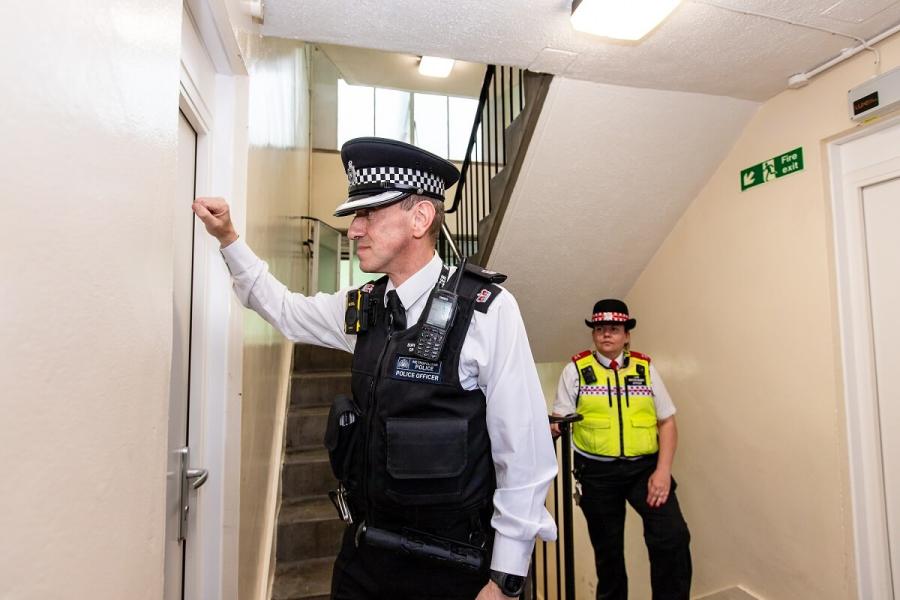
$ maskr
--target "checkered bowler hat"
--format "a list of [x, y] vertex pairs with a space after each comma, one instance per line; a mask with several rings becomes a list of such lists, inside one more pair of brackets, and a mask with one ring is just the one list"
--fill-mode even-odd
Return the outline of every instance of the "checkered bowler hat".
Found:
[[453, 164], [444, 159], [410, 144], [383, 138], [366, 137], [349, 140], [341, 147], [341, 157], [349, 182], [348, 199], [335, 210], [334, 216], [349, 215], [360, 209], [384, 206], [394, 203], [414, 194], [443, 200], [445, 191], [459, 179], [459, 172]]
[[585, 323], [588, 327], [593, 328], [598, 325], [608, 323], [623, 323], [627, 332], [636, 327], [636, 319], [630, 317], [627, 305], [623, 301], [616, 299], [604, 299], [595, 303], [592, 316], [590, 320], [585, 320]]

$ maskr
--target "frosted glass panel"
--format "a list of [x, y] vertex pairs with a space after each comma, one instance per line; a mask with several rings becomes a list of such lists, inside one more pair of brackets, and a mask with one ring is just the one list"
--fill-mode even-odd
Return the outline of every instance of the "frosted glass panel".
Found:
[[344, 80], [338, 79], [338, 138], [337, 143], [338, 147], [348, 140], [358, 137], [374, 135], [374, 88], [366, 86], [356, 86], [348, 85]]
[[410, 141], [410, 93], [401, 91], [379, 88], [375, 88], [375, 135], [381, 137], [408, 142]]
[[415, 135], [414, 143], [418, 146], [442, 157], [448, 157], [447, 106], [447, 97], [428, 94], [422, 94], [416, 93], [414, 99]]

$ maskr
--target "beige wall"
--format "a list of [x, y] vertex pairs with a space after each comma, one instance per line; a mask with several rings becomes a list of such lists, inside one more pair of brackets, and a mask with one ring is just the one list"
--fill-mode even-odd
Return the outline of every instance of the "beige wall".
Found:
[[172, 252], [180, 41], [182, 5], [180, 0], [125, 0], [120, 2], [36, 0], [6, 7], [2, 67], [6, 93], [0, 101], [4, 151], [0, 169], [0, 215], [5, 228], [0, 245], [0, 379], [5, 383], [0, 408], [0, 463], [3, 469], [0, 503], [0, 597], [20, 600], [57, 598], [132, 599], [158, 600], [162, 594], [167, 420], [172, 322]]
[[[303, 291], [305, 284], [304, 262], [300, 260], [301, 242], [301, 220], [292, 217], [307, 214], [309, 209], [309, 123], [307, 51], [302, 43], [270, 38], [248, 40], [246, 52], [250, 74], [251, 141], [271, 138], [269, 145], [251, 145], [249, 161], [246, 227], [246, 239], [257, 254], [268, 262], [272, 273], [291, 289]], [[270, 574], [275, 513], [283, 445], [283, 434], [292, 345], [252, 311], [244, 311], [244, 329], [241, 458], [241, 496], [239, 596], [242, 600], [261, 600], [267, 597]], [[278, 146], [283, 130], [293, 131], [294, 145]], [[276, 90], [265, 86], [273, 72], [283, 79]], [[296, 99], [297, 111], [278, 113]], [[258, 119], [260, 111], [265, 111], [268, 119]], [[266, 133], [267, 127], [276, 127], [271, 136]]]
[[[856, 597], [845, 428], [833, 283], [832, 235], [823, 140], [855, 127], [847, 117], [846, 90], [874, 74], [872, 55], [865, 53], [814, 80], [806, 89], [785, 92], [764, 104], [645, 270], [627, 297], [638, 323], [633, 346], [652, 355], [676, 401], [681, 439], [675, 470], [684, 511], [693, 534], [694, 590], [697, 595], [740, 583], [768, 600], [807, 598], [843, 600]], [[802, 145], [806, 164], [804, 171], [741, 193], [738, 180], [741, 169]], [[637, 527], [629, 533], [629, 563], [643, 571], [632, 581], [646, 591], [645, 561]], [[900, 38], [881, 45], [883, 71], [900, 65]]]

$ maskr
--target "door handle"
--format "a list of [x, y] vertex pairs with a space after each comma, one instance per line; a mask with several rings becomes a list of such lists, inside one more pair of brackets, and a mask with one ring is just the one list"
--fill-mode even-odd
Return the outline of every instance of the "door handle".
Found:
[[180, 499], [181, 515], [178, 538], [179, 542], [185, 539], [187, 531], [187, 521], [190, 507], [189, 492], [190, 489], [197, 490], [206, 483], [209, 473], [207, 469], [200, 468], [194, 469], [188, 468], [189, 458], [189, 447], [184, 447], [177, 450], [180, 456], [181, 476], [181, 488]]
[[190, 482], [192, 489], [197, 489], [204, 485], [208, 478], [209, 473], [207, 469], [201, 469], [188, 469], [185, 474], [185, 478]]

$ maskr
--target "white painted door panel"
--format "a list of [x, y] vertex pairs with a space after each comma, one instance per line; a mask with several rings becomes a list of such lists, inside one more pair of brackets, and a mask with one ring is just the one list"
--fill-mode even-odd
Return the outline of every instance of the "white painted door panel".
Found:
[[178, 184], [174, 210], [175, 219], [173, 243], [174, 264], [173, 307], [173, 331], [167, 465], [165, 600], [181, 600], [183, 592], [185, 553], [187, 544], [181, 539], [182, 489], [182, 449], [188, 445], [188, 414], [190, 395], [193, 250], [194, 217], [190, 209], [194, 197], [196, 168], [197, 135], [183, 114], [179, 113], [179, 130], [177, 160]]
[[888, 542], [894, 591], [897, 593], [900, 575], [900, 430], [900, 326], [900, 236], [900, 177], [863, 188], [863, 205], [874, 347], [878, 416], [880, 428]]

